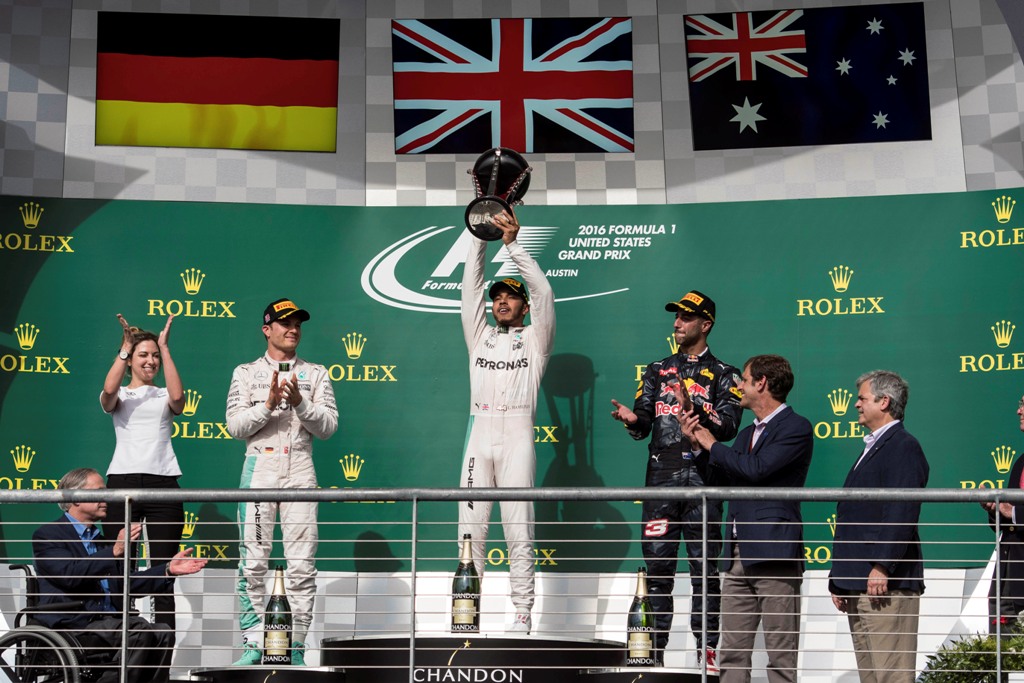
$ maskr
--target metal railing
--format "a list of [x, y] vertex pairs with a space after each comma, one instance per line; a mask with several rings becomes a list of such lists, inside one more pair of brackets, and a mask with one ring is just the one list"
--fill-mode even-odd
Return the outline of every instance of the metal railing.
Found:
[[[0, 506], [8, 548], [25, 542], [44, 519], [9, 522], [6, 506], [123, 500], [127, 506], [142, 502], [229, 503], [273, 501], [282, 502], [359, 503], [382, 500], [404, 505], [398, 520], [369, 525], [364, 522], [325, 522], [321, 506], [321, 540], [317, 564], [343, 563], [342, 569], [320, 570], [314, 628], [324, 638], [406, 637], [410, 682], [414, 678], [416, 638], [446, 632], [450, 576], [457, 559], [455, 507], [445, 507], [439, 515], [433, 506], [461, 501], [533, 501], [536, 506], [602, 502], [634, 503], [643, 500], [673, 500], [692, 503], [727, 500], [794, 500], [812, 503], [901, 499], [939, 505], [965, 505], [961, 523], [921, 524], [929, 590], [921, 601], [942, 603], [942, 620], [953, 623], [947, 632], [922, 620], [921, 654], [934, 652], [933, 645], [971, 634], [962, 612], [952, 608], [967, 603], [967, 585], [983, 582], [990, 548], [1000, 549], [1000, 520], [996, 518], [994, 534], [979, 502], [1024, 502], [1024, 489], [889, 489], [639, 488], [436, 489], [432, 488], [288, 490], [156, 490], [0, 491]], [[538, 552], [538, 586], [533, 637], [556, 636], [606, 641], [609, 648], [624, 648], [625, 614], [632, 596], [634, 573], [623, 566], [628, 557], [638, 558], [640, 510], [601, 522], [607, 533], [597, 538], [576, 532], [595, 528], [584, 505], [573, 513], [538, 521], [535, 547], [586, 548], [575, 553], [562, 552], [556, 560]], [[238, 528], [225, 515], [214, 523], [197, 520], [197, 531], [207, 524], [220, 535], [204, 537], [207, 546], [222, 545], [204, 574], [179, 579], [179, 597], [201, 609], [178, 613], [201, 627], [188, 629], [176, 653], [175, 669], [229, 665], [236, 631], [227, 626], [234, 614], [234, 570], [229, 565], [237, 561]], [[825, 559], [809, 555], [802, 614], [801, 680], [832, 679], [837, 657], [851, 662], [850, 653], [827, 647], [811, 622], [842, 619], [821, 603]], [[674, 623], [669, 655], [689, 667], [695, 635], [689, 632], [685, 550], [680, 552]], [[509, 606], [500, 567], [507, 566], [503, 552], [492, 546], [488, 572], [498, 577], [484, 583], [484, 631], [498, 631]], [[997, 622], [992, 675], [1003, 680], [1002, 625]], [[0, 602], [9, 622], [18, 603], [17, 577], [9, 578], [10, 598]], [[827, 521], [808, 522], [805, 512], [805, 527], [826, 538]], [[8, 563], [31, 563], [30, 552], [8, 555]], [[1001, 601], [1001, 582], [996, 580], [994, 600]], [[759, 657], [754, 658], [754, 681], [759, 680]], [[835, 637], [843, 640], [842, 627], [834, 628]], [[495, 519], [491, 536], [502, 526]], [[939, 597], [929, 597], [937, 583]], [[979, 591], [971, 593], [976, 608]], [[975, 614], [975, 624], [988, 616]]]

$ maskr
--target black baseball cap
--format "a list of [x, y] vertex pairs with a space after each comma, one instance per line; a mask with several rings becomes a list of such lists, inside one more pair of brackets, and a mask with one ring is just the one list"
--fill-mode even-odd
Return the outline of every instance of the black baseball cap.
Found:
[[511, 278], [506, 278], [496, 282], [490, 288], [488, 293], [489, 298], [493, 300], [502, 289], [509, 290], [515, 295], [520, 297], [527, 303], [529, 303], [529, 298], [527, 290], [524, 284], [518, 280]]
[[310, 314], [305, 310], [299, 308], [290, 300], [286, 298], [282, 298], [271, 303], [265, 308], [263, 318], [263, 324], [268, 325], [273, 322], [293, 315], [301, 321], [306, 321], [310, 319]]
[[704, 294], [696, 290], [691, 290], [678, 301], [668, 302], [665, 307], [666, 311], [673, 312], [681, 312], [685, 314], [693, 314], [715, 323], [716, 307], [714, 301]]

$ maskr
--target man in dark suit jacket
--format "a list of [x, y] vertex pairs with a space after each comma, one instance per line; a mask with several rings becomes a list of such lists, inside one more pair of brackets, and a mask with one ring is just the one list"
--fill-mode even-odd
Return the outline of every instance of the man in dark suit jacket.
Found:
[[[795, 683], [800, 629], [800, 594], [804, 564], [800, 502], [795, 500], [733, 500], [728, 503], [726, 531], [726, 551], [722, 561], [721, 639], [718, 660], [721, 683], [746, 683], [750, 681], [752, 652], [758, 625], [762, 623], [769, 659], [767, 674], [772, 683]], [[784, 402], [795, 381], [790, 364], [779, 355], [758, 355], [745, 362], [741, 378], [741, 406], [754, 412], [755, 422], [739, 433], [732, 448], [718, 442], [689, 412], [679, 416], [684, 434], [709, 454], [709, 462], [725, 485], [743, 487], [804, 487], [814, 446], [811, 422], [797, 414]]]
[[[881, 500], [842, 500], [838, 505], [829, 587], [836, 608], [847, 613], [862, 683], [911, 683], [915, 680], [920, 595], [924, 592], [923, 563], [918, 526], [921, 502], [893, 497]], [[907, 382], [895, 372], [873, 371], [857, 379], [859, 423], [871, 432], [864, 437], [865, 448], [848, 475], [843, 488], [926, 488], [930, 468], [919, 443], [904, 427], [902, 422], [909, 392]]]
[[[1024, 609], [1024, 504], [1002, 502], [998, 505], [1000, 518], [997, 574], [993, 576], [989, 594], [990, 632], [1010, 633], [1010, 625]], [[1008, 477], [1006, 488], [1024, 488], [1024, 458], [1018, 457]], [[991, 525], [995, 524], [996, 503], [987, 502], [981, 504], [989, 513]], [[1024, 432], [1024, 397], [1018, 403], [1019, 428]]]
[[[122, 619], [123, 563], [125, 544], [125, 529], [120, 531], [115, 542], [104, 541], [96, 524], [106, 517], [106, 502], [61, 502], [61, 508], [66, 512], [60, 518], [39, 528], [33, 535], [33, 552], [39, 585], [38, 603], [40, 607], [68, 601], [81, 601], [81, 609], [75, 611], [39, 612], [34, 617], [51, 628], [69, 631], [88, 649], [110, 648], [114, 663], [103, 671], [98, 683], [119, 682]], [[168, 680], [175, 635], [165, 624], [152, 624], [137, 615], [129, 615], [127, 674], [128, 683]], [[173, 593], [174, 577], [199, 572], [208, 561], [190, 558], [191, 548], [175, 555], [169, 563], [132, 573], [130, 589], [133, 595]], [[58, 484], [58, 489], [105, 489], [103, 477], [93, 468], [78, 468], [67, 473]], [[128, 541], [136, 541], [140, 535], [141, 525], [132, 524]]]

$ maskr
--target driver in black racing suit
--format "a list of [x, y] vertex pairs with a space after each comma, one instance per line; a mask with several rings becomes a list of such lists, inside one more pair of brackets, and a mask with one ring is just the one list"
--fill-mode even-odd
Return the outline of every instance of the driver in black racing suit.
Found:
[[[682, 408], [674, 393], [675, 385], [682, 384], [686, 389], [685, 399], [700, 413], [700, 423], [722, 442], [734, 439], [742, 417], [738, 370], [713, 356], [705, 341], [715, 321], [715, 302], [695, 289], [665, 308], [675, 313], [674, 336], [678, 352], [645, 368], [632, 411], [614, 399], [612, 417], [623, 422], [630, 436], [639, 441], [651, 435], [645, 485], [649, 487], [679, 487], [713, 485], [708, 479], [707, 453], [693, 448], [681, 432], [676, 416]], [[655, 662], [661, 666], [673, 618], [673, 591], [680, 537], [685, 543], [692, 589], [691, 628], [697, 642], [698, 660], [706, 659], [709, 671], [715, 672], [715, 651], [719, 637], [720, 588], [717, 561], [721, 551], [722, 501], [708, 501], [707, 557], [703, 557], [703, 509], [700, 501], [646, 500], [643, 505], [643, 551], [648, 571], [647, 584], [656, 624], [655, 643]], [[705, 569], [707, 573], [707, 612], [706, 643], [701, 639]]]

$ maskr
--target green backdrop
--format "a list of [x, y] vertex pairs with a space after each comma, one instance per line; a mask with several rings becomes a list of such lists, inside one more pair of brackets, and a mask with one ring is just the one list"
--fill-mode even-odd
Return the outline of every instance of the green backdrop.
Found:
[[[647, 444], [633, 441], [609, 416], [611, 397], [631, 403], [642, 365], [669, 354], [672, 318], [663, 305], [695, 287], [717, 300], [719, 319], [708, 341], [716, 355], [737, 366], [754, 353], [780, 353], [793, 363], [797, 382], [788, 402], [815, 424], [816, 444], [808, 486], [839, 487], [862, 446], [851, 397], [858, 374], [878, 367], [899, 371], [911, 384], [906, 426], [921, 440], [932, 467], [930, 487], [1002, 486], [1021, 439], [1014, 410], [1024, 384], [1024, 332], [1012, 334], [1023, 318], [1024, 212], [1012, 213], [1014, 191], [911, 196], [687, 205], [521, 207], [522, 241], [549, 274], [557, 302], [557, 340], [537, 414], [538, 486], [642, 486]], [[134, 325], [159, 331], [167, 313], [176, 313], [170, 344], [195, 412], [178, 418], [174, 443], [186, 488], [234, 488], [238, 483], [243, 449], [222, 428], [230, 370], [264, 352], [259, 316], [267, 302], [286, 295], [311, 312], [299, 353], [330, 368], [342, 420], [335, 436], [314, 448], [320, 482], [323, 487], [457, 487], [468, 405], [468, 363], [457, 313], [464, 244], [463, 207], [371, 208], [40, 199], [0, 197], [0, 488], [48, 488], [70, 467], [89, 465], [105, 471], [113, 448], [113, 427], [96, 400], [120, 338], [119, 311]], [[640, 510], [635, 502], [537, 504], [540, 565], [543, 571], [613, 571], [636, 565]], [[395, 569], [408, 566], [409, 504], [380, 502], [323, 504], [321, 559], [322, 569]], [[960, 524], [984, 518], [978, 506], [929, 504], [924, 513], [928, 560], [962, 565], [987, 559], [992, 536]], [[421, 568], [449, 568], [456, 553], [454, 503], [422, 504]], [[226, 565], [234, 554], [233, 505], [186, 504], [199, 523], [189, 541]], [[4, 506], [2, 532], [7, 556], [27, 555], [25, 540], [37, 522], [57, 515], [53, 506]], [[827, 564], [833, 503], [804, 503], [811, 566]], [[497, 244], [489, 249], [488, 279], [507, 272]], [[494, 565], [504, 558], [499, 523], [491, 531]]]

